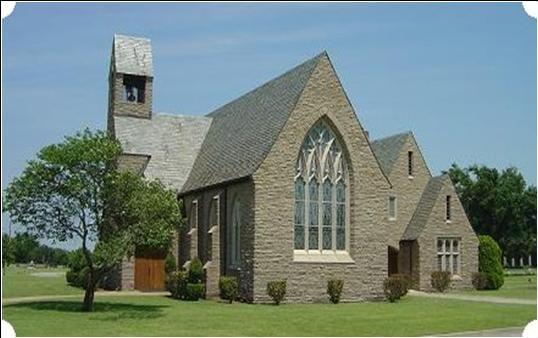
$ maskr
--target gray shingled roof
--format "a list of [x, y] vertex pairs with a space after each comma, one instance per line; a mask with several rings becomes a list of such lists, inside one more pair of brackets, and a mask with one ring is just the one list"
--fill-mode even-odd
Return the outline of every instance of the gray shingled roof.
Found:
[[144, 172], [145, 176], [151, 179], [158, 179], [169, 187], [179, 192], [187, 178], [200, 148], [211, 123], [211, 118], [160, 114], [154, 114], [152, 119], [146, 119], [131, 117], [114, 117], [115, 135], [122, 145], [124, 153], [130, 154], [147, 155], [151, 157]]
[[446, 175], [437, 176], [430, 179], [423, 192], [421, 198], [413, 215], [402, 237], [402, 240], [414, 240], [418, 238], [425, 227], [426, 227], [429, 217], [443, 185], [444, 181], [448, 176]]
[[213, 121], [188, 179], [183, 188], [183, 193], [222, 183], [250, 176], [255, 172], [271, 148], [294, 107], [320, 58], [327, 54], [324, 52], [216, 110], [208, 115]]
[[120, 35], [114, 34], [113, 51], [114, 65], [118, 73], [146, 76], [153, 76], [152, 52], [150, 39], [144, 38]]
[[401, 150], [408, 138], [413, 134], [409, 131], [407, 132], [401, 133], [387, 137], [375, 140], [370, 143], [373, 150], [376, 156], [383, 171], [387, 177], [389, 176], [394, 164], [398, 158], [400, 154]]

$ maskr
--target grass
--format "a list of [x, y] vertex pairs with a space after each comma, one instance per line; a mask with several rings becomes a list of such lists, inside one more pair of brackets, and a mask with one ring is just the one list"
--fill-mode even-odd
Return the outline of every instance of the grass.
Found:
[[254, 305], [235, 303], [231, 305], [212, 301], [186, 302], [163, 297], [97, 297], [95, 313], [80, 313], [80, 302], [72, 299], [67, 300], [8, 305], [4, 307], [4, 319], [9, 321], [14, 327], [18, 336], [230, 336], [414, 336], [515, 326], [523, 326], [536, 317], [536, 307], [529, 305], [513, 305], [413, 297], [408, 296], [397, 303], [380, 302], [344, 304], [287, 304], [279, 306], [267, 305]]
[[512, 275], [506, 276], [505, 274], [504, 285], [498, 290], [470, 290], [462, 292], [463, 291], [454, 291], [454, 293], [460, 293], [484, 296], [491, 296], [509, 298], [514, 298], [534, 300], [536, 301], [537, 297], [537, 275]]
[[[9, 267], [3, 277], [4, 298], [46, 295], [81, 295], [80, 297], [60, 300], [8, 305], [4, 306], [3, 315], [14, 327], [18, 336], [245, 336], [409, 336], [428, 335], [526, 325], [531, 320], [536, 318], [536, 305], [497, 304], [433, 298], [406, 297], [396, 304], [382, 302], [346, 304], [286, 304], [281, 306], [236, 304], [230, 305], [213, 301], [185, 302], [157, 296], [96, 296], [96, 312], [86, 313], [80, 312], [82, 290], [66, 286], [63, 269], [42, 269], [30, 270], [24, 267]], [[464, 291], [472, 294], [515, 298], [536, 299], [536, 276], [508, 276], [503, 287], [496, 291]], [[60, 272], [59, 276], [45, 277], [38, 275], [44, 272]]]
[[83, 290], [76, 288], [67, 285], [65, 277], [65, 269], [61, 268], [40, 268], [30, 269], [24, 266], [10, 266], [5, 269], [5, 274], [2, 275], [3, 297], [4, 299], [8, 298], [51, 295], [63, 295], [82, 294]]

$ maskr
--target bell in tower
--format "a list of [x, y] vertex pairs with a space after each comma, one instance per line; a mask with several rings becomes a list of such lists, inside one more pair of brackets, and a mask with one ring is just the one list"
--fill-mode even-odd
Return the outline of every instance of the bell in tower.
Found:
[[137, 37], [125, 36], [115, 34], [113, 42], [109, 78], [109, 97], [108, 120], [108, 130], [113, 132], [114, 118], [120, 116], [127, 116], [139, 118], [151, 119], [152, 109], [152, 92], [153, 72], [151, 43], [149, 39]]

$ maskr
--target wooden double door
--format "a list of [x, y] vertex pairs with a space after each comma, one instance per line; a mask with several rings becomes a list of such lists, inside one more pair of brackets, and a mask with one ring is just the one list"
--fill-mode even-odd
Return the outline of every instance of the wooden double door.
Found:
[[135, 256], [134, 282], [134, 286], [136, 290], [148, 292], [149, 291], [161, 291], [165, 290], [165, 259], [159, 255], [153, 255], [149, 256]]

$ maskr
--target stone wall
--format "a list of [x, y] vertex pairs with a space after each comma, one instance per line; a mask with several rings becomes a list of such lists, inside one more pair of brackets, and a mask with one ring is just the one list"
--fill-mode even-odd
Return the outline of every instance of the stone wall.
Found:
[[[395, 248], [399, 248], [399, 242], [416, 209], [426, 185], [431, 177], [430, 172], [418, 146], [412, 134], [410, 134], [401, 150], [397, 160], [395, 162], [389, 175], [389, 179], [392, 185], [391, 195], [396, 197], [396, 218], [393, 220], [389, 220], [389, 236], [390, 240], [389, 244]], [[413, 151], [413, 177], [408, 176], [408, 152]]]
[[[253, 300], [259, 302], [269, 301], [266, 291], [267, 282], [279, 279], [287, 279], [287, 293], [285, 302], [310, 302], [327, 301], [327, 279], [336, 278], [344, 280], [343, 301], [355, 301], [382, 297], [383, 291], [382, 284], [387, 275], [387, 217], [389, 184], [378, 165], [364, 133], [328, 58], [324, 56], [317, 65], [295, 108], [276, 142], [262, 164], [253, 176], [255, 195], [253, 209], [254, 213]], [[310, 128], [322, 117], [331, 126], [345, 149], [349, 167], [349, 196], [350, 200], [349, 223], [349, 261], [336, 263], [319, 262], [297, 262], [293, 247], [294, 181], [296, 159], [305, 136]]]
[[[198, 202], [198, 229], [194, 235], [198, 238], [196, 242], [197, 248], [195, 249], [186, 236], [180, 237], [179, 247], [187, 245], [187, 249], [183, 248], [180, 252], [190, 252], [189, 258], [179, 256], [179, 261], [186, 261], [195, 256], [199, 257], [204, 265], [206, 278], [206, 289], [208, 297], [217, 297], [219, 293], [218, 286], [218, 280], [221, 275], [238, 276], [241, 296], [246, 301], [252, 300], [252, 268], [253, 234], [252, 210], [253, 202], [251, 181], [247, 181], [220, 188], [212, 189], [189, 195], [183, 198], [187, 213], [187, 220], [191, 217], [193, 200]], [[242, 205], [242, 219], [240, 239], [241, 264], [236, 267], [229, 266], [229, 229], [227, 225], [231, 223], [233, 202], [236, 198], [240, 200]], [[213, 224], [211, 213], [211, 205], [214, 201], [218, 203], [218, 224]]]
[[143, 103], [135, 102], [130, 102], [123, 100], [123, 74], [117, 73], [112, 73], [109, 77], [109, 85], [111, 89], [109, 91], [109, 120], [111, 115], [120, 116], [128, 116], [151, 119], [152, 109], [153, 77], [146, 77], [145, 90], [145, 99]]
[[135, 263], [135, 259], [132, 255], [131, 257], [124, 257], [122, 261], [121, 268], [121, 281], [120, 279], [121, 285], [121, 289], [124, 290], [133, 290], [134, 288], [134, 275]]
[[[445, 176], [441, 190], [433, 208], [426, 227], [418, 239], [418, 243], [420, 252], [420, 289], [425, 290], [431, 290], [431, 273], [437, 270], [437, 239], [451, 237], [460, 239], [459, 249], [460, 255], [460, 273], [453, 278], [453, 288], [463, 288], [472, 287], [472, 273], [478, 272], [478, 239], [471, 226], [468, 220], [462, 205], [457, 196], [455, 189], [448, 176]], [[451, 195], [451, 222], [446, 222], [446, 196]]]

